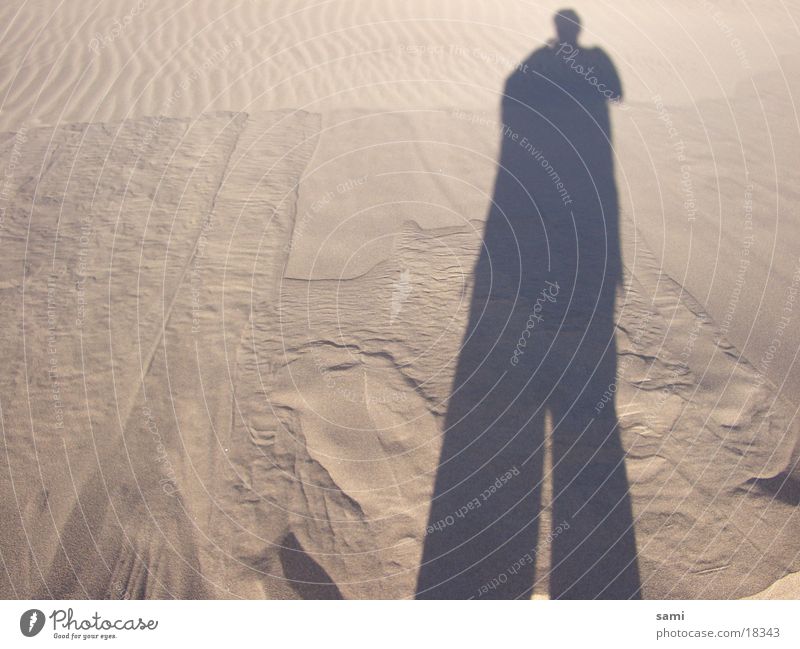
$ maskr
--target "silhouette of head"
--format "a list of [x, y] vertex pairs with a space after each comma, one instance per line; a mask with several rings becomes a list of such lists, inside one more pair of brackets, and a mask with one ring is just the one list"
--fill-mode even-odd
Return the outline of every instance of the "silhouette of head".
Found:
[[564, 9], [559, 11], [555, 14], [554, 19], [557, 36], [559, 42], [575, 45], [581, 30], [580, 16], [573, 9]]

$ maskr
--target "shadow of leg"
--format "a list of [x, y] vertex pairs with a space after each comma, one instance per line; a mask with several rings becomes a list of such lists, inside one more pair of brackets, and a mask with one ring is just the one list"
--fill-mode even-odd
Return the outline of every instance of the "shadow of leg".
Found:
[[[569, 528], [552, 541], [552, 571], [550, 577], [550, 593], [552, 599], [627, 599], [640, 597], [640, 585], [633, 523], [623, 451], [619, 437], [617, 420], [612, 403], [598, 413], [591, 400], [613, 382], [615, 349], [611, 343], [608, 351], [595, 363], [577, 363], [584, 376], [569, 393], [560, 389], [550, 405], [554, 423], [553, 440], [553, 509], [554, 525], [559, 522], [568, 524]], [[577, 381], [565, 377], [562, 386], [574, 385]], [[588, 382], [586, 378], [594, 366], [594, 376]], [[591, 341], [596, 350], [602, 341]]]
[[[416, 597], [442, 599], [493, 598], [509, 599], [528, 596], [533, 584], [542, 474], [542, 405], [535, 397], [529, 385], [530, 375], [510, 365], [511, 347], [502, 332], [509, 310], [496, 300], [480, 311], [480, 326], [471, 330], [462, 352], [447, 415], [445, 434], [426, 535]], [[516, 331], [518, 317], [515, 313], [507, 330]]]

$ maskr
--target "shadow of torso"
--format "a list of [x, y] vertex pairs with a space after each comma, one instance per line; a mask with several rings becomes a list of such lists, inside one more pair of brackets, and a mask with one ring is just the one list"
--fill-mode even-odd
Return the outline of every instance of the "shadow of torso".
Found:
[[551, 598], [627, 598], [639, 596], [639, 580], [626, 475], [613, 401], [602, 397], [615, 390], [614, 299], [620, 276], [617, 203], [608, 104], [621, 98], [620, 80], [602, 49], [577, 50], [569, 57], [554, 46], [537, 50], [508, 78], [502, 103], [501, 150], [492, 202], [485, 224], [483, 246], [476, 264], [469, 320], [452, 389], [417, 588], [417, 598], [520, 598], [546, 588]]

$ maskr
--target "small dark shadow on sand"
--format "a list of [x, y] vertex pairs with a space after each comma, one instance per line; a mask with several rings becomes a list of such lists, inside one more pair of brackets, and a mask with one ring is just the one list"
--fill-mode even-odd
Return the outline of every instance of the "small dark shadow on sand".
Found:
[[293, 533], [290, 533], [283, 538], [279, 555], [285, 575], [294, 591], [303, 599], [326, 600], [330, 599], [341, 600], [343, 596], [329, 575], [310, 555], [306, 553]]

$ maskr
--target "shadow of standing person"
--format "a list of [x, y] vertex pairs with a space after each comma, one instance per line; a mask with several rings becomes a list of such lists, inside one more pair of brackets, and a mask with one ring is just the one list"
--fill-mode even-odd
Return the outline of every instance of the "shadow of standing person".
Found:
[[[638, 598], [640, 586], [628, 485], [613, 400], [617, 369], [614, 336], [614, 301], [621, 274], [617, 205], [608, 103], [622, 100], [621, 84], [610, 58], [599, 48], [583, 49], [577, 45], [580, 23], [576, 13], [568, 9], [555, 15], [558, 40], [535, 52], [508, 77], [502, 103], [501, 154], [481, 251], [474, 270], [470, 316], [454, 380], [417, 585], [417, 598], [529, 598], [538, 579], [548, 578], [550, 598]], [[546, 454], [551, 456], [552, 470], [545, 474]], [[551, 483], [552, 498], [542, 486]]]

